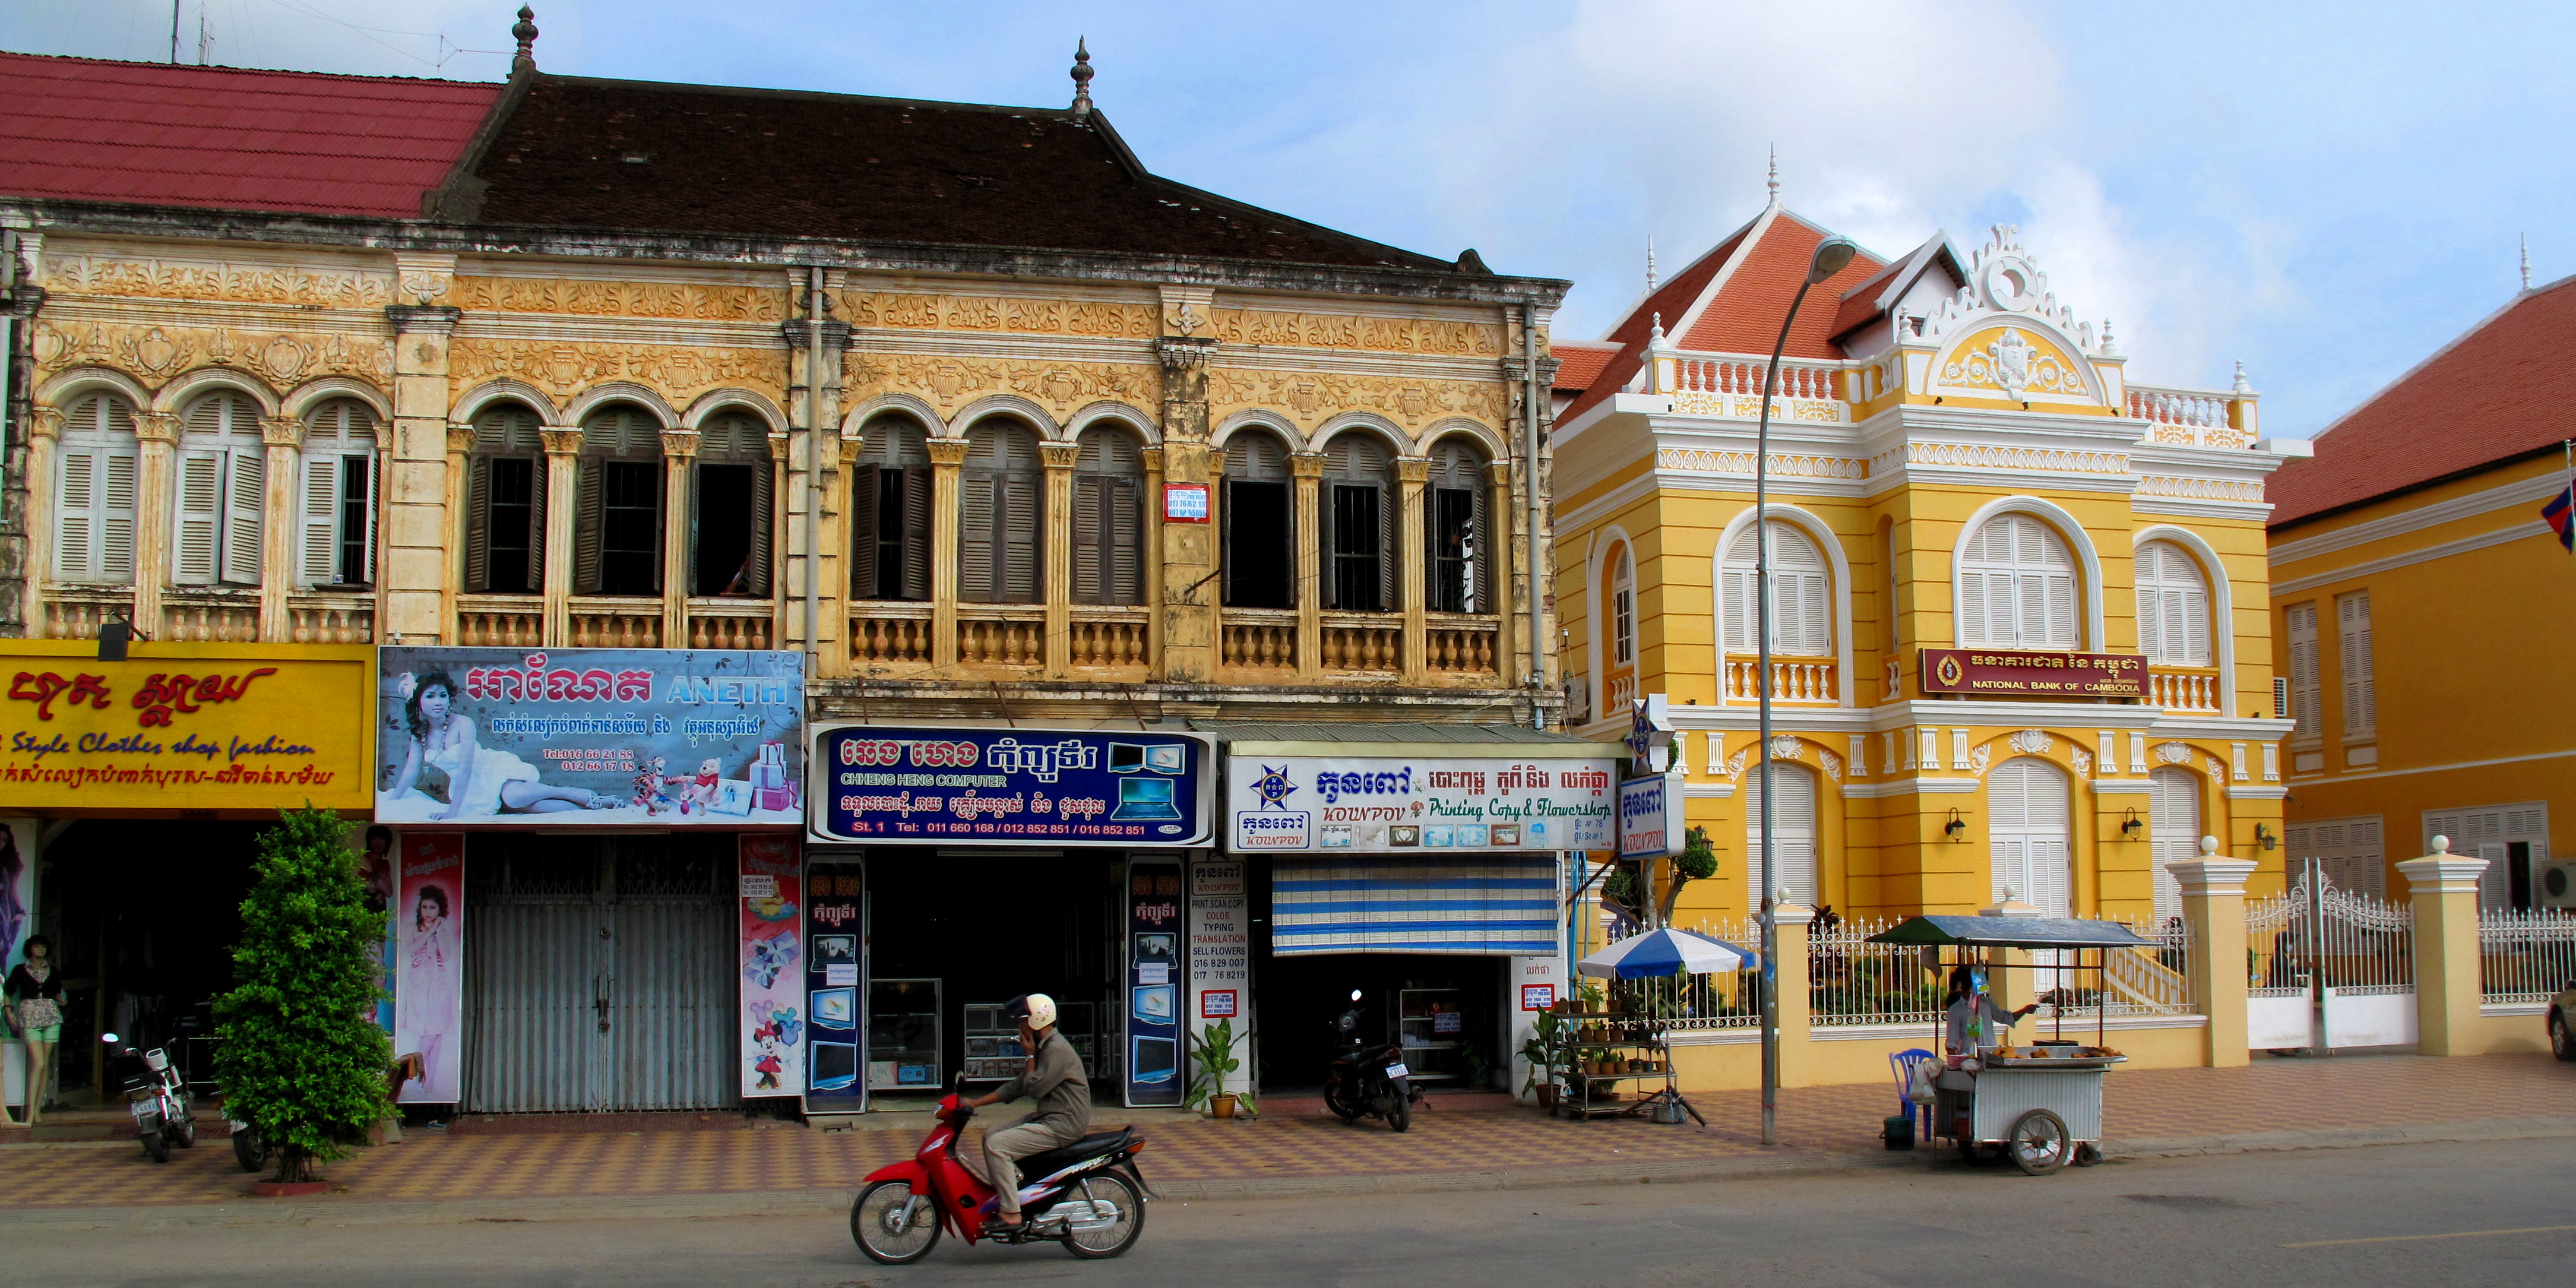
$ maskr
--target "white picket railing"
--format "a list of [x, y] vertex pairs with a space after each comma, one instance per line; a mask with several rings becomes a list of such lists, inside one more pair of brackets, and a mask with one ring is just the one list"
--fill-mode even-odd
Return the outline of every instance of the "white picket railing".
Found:
[[2553, 909], [2489, 909], [2480, 911], [2481, 1002], [2492, 1004], [2544, 1003], [2560, 990], [2576, 984], [2576, 915]]

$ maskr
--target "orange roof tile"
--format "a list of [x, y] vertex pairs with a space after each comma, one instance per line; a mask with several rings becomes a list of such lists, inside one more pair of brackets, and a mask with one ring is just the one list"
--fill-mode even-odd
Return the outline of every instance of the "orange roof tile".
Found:
[[2290, 461], [2268, 480], [2266, 492], [2274, 507], [2268, 526], [2278, 529], [2353, 505], [2576, 439], [2576, 325], [2576, 276], [2522, 294], [2319, 433], [2313, 459]]
[[[1677, 348], [1694, 351], [1768, 354], [1779, 337], [1780, 321], [1803, 280], [1815, 248], [1831, 234], [1783, 210], [1712, 299], [1690, 322], [1687, 333], [1676, 337]], [[1830, 305], [1843, 293], [1885, 269], [1887, 263], [1862, 252], [1841, 273], [1812, 289], [1790, 332], [1784, 353], [1791, 357], [1831, 360], [1844, 356], [1832, 338], [1839, 333], [1838, 310]]]
[[1551, 352], [1560, 362], [1553, 383], [1554, 389], [1579, 391], [1587, 389], [1600, 377], [1604, 370], [1621, 352], [1621, 346], [1594, 342], [1556, 341], [1551, 344]]

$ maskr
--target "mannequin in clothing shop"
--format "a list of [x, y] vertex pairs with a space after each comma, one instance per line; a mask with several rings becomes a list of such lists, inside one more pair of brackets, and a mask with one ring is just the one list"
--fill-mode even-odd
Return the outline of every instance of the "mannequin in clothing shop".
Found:
[[59, 970], [52, 957], [52, 946], [47, 936], [35, 935], [28, 938], [22, 963], [10, 971], [0, 992], [9, 1026], [25, 1041], [27, 1049], [26, 1124], [34, 1126], [53, 1091], [53, 1056], [60, 1037], [62, 984]]

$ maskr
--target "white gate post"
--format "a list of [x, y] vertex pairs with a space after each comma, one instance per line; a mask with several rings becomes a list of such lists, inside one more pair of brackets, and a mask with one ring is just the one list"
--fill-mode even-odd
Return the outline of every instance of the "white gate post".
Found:
[[2247, 936], [2245, 921], [2245, 880], [2258, 865], [2253, 861], [2217, 857], [2215, 837], [2203, 837], [2200, 858], [2168, 864], [2179, 885], [2183, 915], [2190, 932], [2188, 965], [2195, 1006], [2207, 1018], [2205, 1059], [2209, 1067], [2234, 1067], [2249, 1064]]

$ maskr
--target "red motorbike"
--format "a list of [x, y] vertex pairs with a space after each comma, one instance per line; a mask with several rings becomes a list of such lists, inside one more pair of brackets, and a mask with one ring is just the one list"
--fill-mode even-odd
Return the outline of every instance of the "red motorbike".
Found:
[[1060, 1242], [1076, 1258], [1103, 1259], [1123, 1255], [1142, 1234], [1147, 1191], [1135, 1157], [1145, 1146], [1133, 1127], [1090, 1135], [1075, 1144], [1019, 1160], [1022, 1224], [1014, 1229], [999, 1225], [997, 1193], [960, 1160], [956, 1145], [973, 1112], [954, 1091], [938, 1103], [935, 1126], [911, 1160], [882, 1167], [866, 1177], [851, 1213], [851, 1235], [864, 1253], [881, 1264], [911, 1264], [928, 1255], [946, 1229], [973, 1243], [988, 1237], [1001, 1243]]

